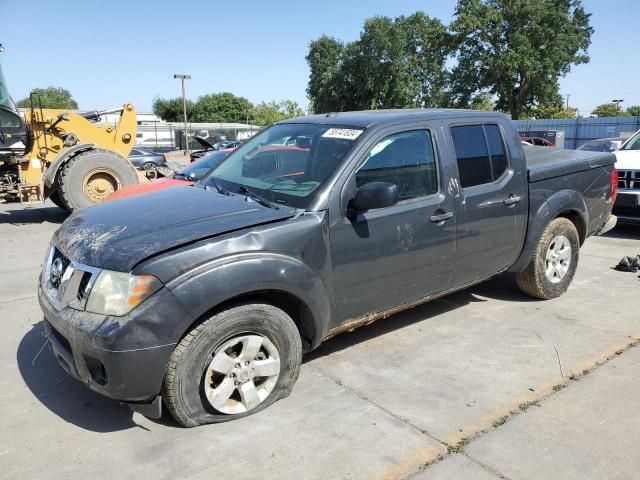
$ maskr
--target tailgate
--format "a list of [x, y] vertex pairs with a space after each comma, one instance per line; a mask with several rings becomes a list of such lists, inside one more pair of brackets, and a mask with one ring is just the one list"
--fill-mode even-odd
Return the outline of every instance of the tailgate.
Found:
[[547, 179], [570, 174], [586, 170], [615, 164], [615, 154], [607, 152], [592, 152], [588, 151], [559, 149], [547, 147], [524, 147], [529, 182], [535, 182]]

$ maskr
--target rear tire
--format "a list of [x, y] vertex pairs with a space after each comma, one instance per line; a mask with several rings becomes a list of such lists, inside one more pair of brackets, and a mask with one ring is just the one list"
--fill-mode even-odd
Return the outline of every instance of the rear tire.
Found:
[[138, 184], [138, 177], [135, 169], [128, 160], [115, 152], [102, 149], [94, 149], [82, 152], [75, 156], [64, 165], [59, 177], [61, 202], [67, 205], [70, 211], [78, 210], [99, 203], [112, 193], [129, 185]]
[[569, 220], [565, 218], [556, 218], [547, 225], [534, 251], [531, 261], [525, 270], [516, 275], [517, 284], [521, 291], [533, 297], [546, 300], [558, 297], [567, 290], [576, 272], [579, 256], [580, 240], [575, 225]]
[[[302, 345], [300, 335], [292, 319], [282, 310], [267, 304], [248, 304], [227, 309], [210, 317], [187, 333], [172, 353], [166, 371], [162, 394], [165, 404], [175, 419], [186, 428], [209, 423], [217, 423], [237, 419], [260, 411], [282, 398], [288, 396], [298, 376], [302, 358]], [[249, 338], [258, 341], [258, 355], [250, 355]], [[218, 366], [213, 360], [223, 362], [223, 366]], [[269, 370], [264, 370], [268, 361]], [[253, 395], [252, 402], [249, 393]]]

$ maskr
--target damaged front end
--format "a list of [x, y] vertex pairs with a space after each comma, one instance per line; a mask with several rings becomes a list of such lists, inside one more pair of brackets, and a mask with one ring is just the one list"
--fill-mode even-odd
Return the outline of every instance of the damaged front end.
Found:
[[131, 405], [132, 409], [149, 416], [160, 415], [159, 395], [167, 362], [175, 346], [174, 333], [170, 327], [172, 318], [189, 316], [171, 292], [156, 279], [141, 286], [137, 283], [124, 288], [122, 284], [109, 291], [118, 281], [108, 274], [128, 275], [104, 270], [79, 263], [70, 258], [56, 246], [52, 244], [47, 255], [39, 284], [39, 301], [45, 317], [45, 333], [50, 347], [57, 361], [66, 372], [96, 392]]

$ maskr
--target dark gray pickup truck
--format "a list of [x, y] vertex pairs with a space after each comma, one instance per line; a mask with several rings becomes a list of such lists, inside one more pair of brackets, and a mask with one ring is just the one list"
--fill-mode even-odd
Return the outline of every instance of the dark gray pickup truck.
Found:
[[303, 352], [316, 348], [324, 339], [508, 271], [517, 272], [517, 282], [525, 293], [544, 300], [559, 296], [567, 289], [577, 268], [580, 247], [587, 237], [612, 227], [616, 218], [610, 216], [616, 189], [613, 154], [523, 147], [511, 120], [499, 113], [418, 110], [345, 113], [309, 116], [282, 122], [260, 132], [223, 161], [201, 183], [118, 200], [82, 210], [69, 217], [54, 235], [39, 282], [39, 301], [44, 312], [46, 333], [54, 355], [67, 372], [101, 394], [127, 403], [135, 410], [152, 417], [160, 415], [163, 402], [180, 424], [189, 426], [232, 419], [253, 413], [288, 395], [298, 375]]

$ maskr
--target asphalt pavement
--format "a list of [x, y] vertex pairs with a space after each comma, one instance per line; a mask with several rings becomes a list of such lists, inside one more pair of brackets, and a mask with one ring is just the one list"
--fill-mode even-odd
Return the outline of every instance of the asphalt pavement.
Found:
[[127, 407], [95, 394], [65, 374], [44, 345], [42, 317], [36, 298], [36, 282], [50, 237], [66, 215], [50, 203], [24, 208], [17, 204], [0, 205], [0, 320], [4, 329], [0, 339], [0, 477], [9, 479], [162, 478], [259, 478], [340, 479], [344, 478], [495, 479], [631, 479], [640, 476], [640, 387], [638, 379], [640, 359], [640, 316], [637, 305], [640, 285], [639, 275], [611, 269], [623, 255], [640, 254], [640, 228], [618, 228], [604, 237], [589, 239], [581, 252], [580, 264], [572, 287], [563, 297], [550, 301], [536, 301], [521, 294], [507, 275], [333, 338], [305, 357], [299, 381], [290, 396], [260, 413], [238, 421], [189, 429], [180, 428], [168, 415], [157, 421], [130, 412]]

